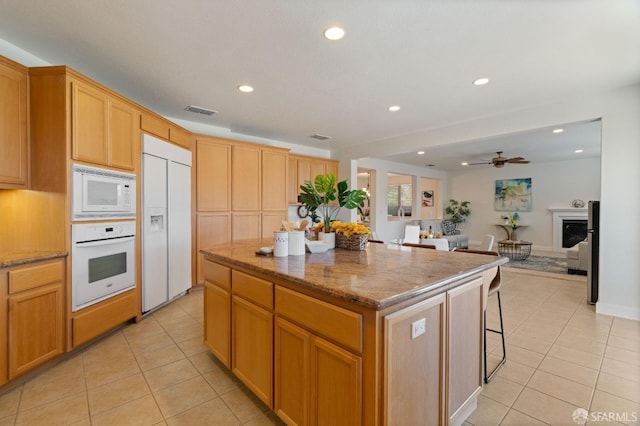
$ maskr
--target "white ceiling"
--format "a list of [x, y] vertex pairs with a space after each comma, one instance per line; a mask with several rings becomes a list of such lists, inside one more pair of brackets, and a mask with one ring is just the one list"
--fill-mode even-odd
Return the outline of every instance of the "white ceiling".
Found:
[[[66, 64], [165, 116], [213, 125], [237, 133], [326, 149], [341, 148], [400, 138], [412, 133], [590, 93], [595, 93], [640, 82], [640, 1], [636, 0], [322, 0], [54, 0], [0, 0], [0, 38], [52, 64]], [[599, 147], [599, 124], [560, 123], [567, 129], [559, 138], [543, 128], [538, 132], [433, 149], [423, 158], [396, 156], [388, 159], [422, 165], [435, 163], [438, 168], [468, 160], [489, 159], [500, 149], [509, 157], [522, 156], [535, 162], [538, 152], [550, 152], [565, 139], [590, 151]], [[346, 37], [333, 43], [322, 37], [323, 29], [335, 24], [345, 27]], [[219, 111], [210, 118], [184, 111], [190, 104]], [[252, 94], [240, 94], [235, 88], [244, 82], [256, 88]], [[488, 86], [476, 87], [471, 81], [484, 76], [492, 79]], [[333, 137], [323, 143], [309, 137], [315, 133]], [[389, 105], [400, 105], [399, 112], [388, 112]]]

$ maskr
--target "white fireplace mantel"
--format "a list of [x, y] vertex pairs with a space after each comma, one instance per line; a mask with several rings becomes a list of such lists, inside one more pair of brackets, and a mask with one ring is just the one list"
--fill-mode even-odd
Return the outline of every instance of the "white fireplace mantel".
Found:
[[552, 221], [553, 243], [553, 251], [558, 252], [566, 252], [567, 248], [562, 248], [562, 230], [563, 220], [574, 220], [579, 219], [588, 220], [588, 213], [587, 208], [548, 208], [552, 213]]

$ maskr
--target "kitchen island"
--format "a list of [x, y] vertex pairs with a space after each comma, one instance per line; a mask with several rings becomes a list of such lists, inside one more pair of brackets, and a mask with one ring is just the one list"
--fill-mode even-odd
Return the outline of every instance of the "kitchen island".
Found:
[[288, 424], [351, 424], [355, 425], [410, 424], [461, 424], [474, 409], [482, 384], [483, 313], [488, 286], [506, 258], [460, 252], [450, 252], [371, 243], [364, 252], [336, 249], [320, 254], [280, 257], [258, 255], [255, 251], [271, 242], [266, 240], [248, 240], [201, 250], [205, 291], [205, 343], [212, 353]]

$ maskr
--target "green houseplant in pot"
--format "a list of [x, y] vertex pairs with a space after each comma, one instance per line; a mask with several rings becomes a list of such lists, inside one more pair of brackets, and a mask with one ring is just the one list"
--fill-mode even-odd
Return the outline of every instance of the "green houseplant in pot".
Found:
[[330, 233], [331, 229], [331, 222], [337, 219], [338, 214], [342, 208], [350, 209], [354, 209], [363, 203], [367, 195], [365, 191], [358, 189], [349, 190], [348, 187], [347, 179], [337, 182], [337, 178], [333, 173], [315, 175], [313, 182], [307, 180], [304, 184], [300, 186], [301, 191], [299, 195], [300, 200], [310, 214], [318, 212], [322, 215], [323, 233]]
[[457, 230], [459, 224], [465, 222], [467, 217], [471, 214], [471, 210], [469, 206], [472, 203], [469, 201], [463, 201], [459, 202], [454, 199], [450, 199], [449, 204], [445, 209], [445, 213], [449, 215], [449, 219], [455, 226]]

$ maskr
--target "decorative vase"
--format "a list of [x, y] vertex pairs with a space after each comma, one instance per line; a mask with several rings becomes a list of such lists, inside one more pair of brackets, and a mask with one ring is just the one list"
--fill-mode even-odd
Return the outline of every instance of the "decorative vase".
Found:
[[324, 232], [319, 232], [318, 236], [318, 240], [328, 242], [330, 245], [330, 249], [334, 249], [335, 247], [335, 240], [336, 234], [333, 232], [328, 233]]
[[512, 228], [510, 239], [512, 241], [518, 241], [517, 239], [517, 235], [515, 227], [513, 230]]

